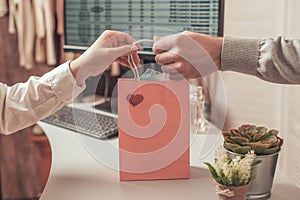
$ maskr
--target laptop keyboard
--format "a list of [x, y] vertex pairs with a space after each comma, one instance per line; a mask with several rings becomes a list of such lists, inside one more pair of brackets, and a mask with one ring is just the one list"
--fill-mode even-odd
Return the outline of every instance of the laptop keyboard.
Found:
[[117, 118], [93, 112], [65, 106], [52, 115], [40, 121], [42, 121], [54, 125], [74, 131], [83, 134], [94, 137], [100, 139], [107, 139], [118, 135], [118, 122]]

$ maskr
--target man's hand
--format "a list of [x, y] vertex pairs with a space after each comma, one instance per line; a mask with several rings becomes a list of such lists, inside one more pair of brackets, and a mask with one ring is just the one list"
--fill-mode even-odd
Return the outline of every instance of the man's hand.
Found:
[[162, 70], [167, 73], [169, 73], [171, 79], [180, 79], [184, 77], [189, 79], [190, 78], [196, 78], [200, 76], [205, 76], [213, 72], [218, 70], [220, 67], [220, 60], [222, 44], [222, 38], [213, 37], [203, 34], [195, 33], [186, 31], [181, 33], [160, 38], [156, 37], [154, 38], [155, 42], [154, 44], [153, 51], [156, 55], [155, 59], [157, 63], [162, 65]]

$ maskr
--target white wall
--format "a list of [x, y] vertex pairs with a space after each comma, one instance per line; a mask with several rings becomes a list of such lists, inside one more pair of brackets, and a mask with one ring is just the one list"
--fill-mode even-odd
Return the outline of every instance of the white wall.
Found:
[[[284, 101], [285, 111], [284, 126], [284, 130], [286, 134], [285, 141], [286, 142], [285, 147], [286, 151], [285, 157], [286, 169], [288, 177], [295, 183], [300, 187], [300, 151], [300, 100], [300, 86], [284, 86], [284, 92], [286, 93]], [[300, 14], [299, 10], [300, 6], [300, 0], [286, 0], [286, 25], [285, 23], [286, 31], [286, 36], [290, 38], [295, 38], [300, 39], [300, 22], [299, 24]]]
[[278, 35], [282, 35], [283, 31], [283, 27], [285, 19], [284, 14], [284, 10], [285, 4], [284, 0], [225, 0], [225, 25], [224, 30], [226, 35], [231, 34], [250, 37], [273, 37]]
[[[279, 113], [281, 112], [281, 86], [265, 82], [255, 77], [231, 72], [227, 72], [223, 74], [226, 90], [228, 105], [228, 122], [225, 128], [229, 128], [238, 126], [244, 123], [253, 123], [259, 125], [265, 125], [271, 128], [281, 128], [280, 121], [280, 117]], [[224, 32], [225, 35], [231, 35], [247, 37], [254, 37], [258, 38], [265, 37], [275, 37], [284, 33], [284, 0], [225, 0], [225, 9]]]
[[[284, 139], [284, 146], [279, 158], [279, 163], [278, 168], [285, 171], [289, 178], [300, 187], [300, 151], [300, 86], [287, 86], [268, 83], [260, 80], [254, 77], [231, 72], [222, 72], [227, 96], [227, 123], [225, 128], [236, 127], [244, 123], [253, 123], [259, 125], [264, 125], [270, 128], [275, 128], [280, 130], [280, 134]], [[225, 0], [225, 15], [224, 34], [251, 37], [275, 37], [281, 35], [292, 38], [300, 38], [300, 0]]]

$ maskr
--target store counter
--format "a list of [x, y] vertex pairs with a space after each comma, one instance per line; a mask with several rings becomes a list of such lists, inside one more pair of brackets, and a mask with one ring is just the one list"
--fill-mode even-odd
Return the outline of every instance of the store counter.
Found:
[[[215, 192], [215, 186], [211, 177], [210, 173], [203, 163], [204, 161], [213, 162], [214, 151], [222, 142], [222, 138], [219, 130], [209, 123], [207, 132], [202, 134], [191, 134], [191, 160], [190, 179], [166, 180], [140, 181], [120, 181], [117, 167], [118, 163], [118, 139], [102, 140], [97, 139], [42, 122], [38, 122], [47, 135], [50, 142], [52, 153], [52, 165], [47, 184], [41, 197], [41, 200], [83, 200], [81, 199], [94, 200], [104, 199], [111, 200], [115, 199], [138, 200], [169, 199], [210, 200], [214, 200], [218, 198]], [[294, 186], [286, 180], [281, 170], [277, 167], [271, 200], [298, 199], [300, 195], [300, 189]], [[87, 104], [78, 104], [80, 108], [92, 109], [91, 105]]]

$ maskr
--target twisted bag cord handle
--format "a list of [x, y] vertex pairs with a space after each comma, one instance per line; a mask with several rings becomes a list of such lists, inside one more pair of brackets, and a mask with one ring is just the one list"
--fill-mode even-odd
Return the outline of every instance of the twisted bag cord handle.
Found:
[[222, 190], [220, 186], [216, 185], [216, 192], [219, 196], [220, 195], [227, 197], [231, 197], [235, 196], [235, 195], [234, 191], [230, 190], [231, 189], [226, 189]]
[[[138, 70], [133, 58], [133, 54], [129, 54], [131, 55], [128, 55], [128, 60], [129, 66], [130, 66], [132, 70], [134, 75], [134, 79], [136, 80], [140, 80], [140, 78]], [[153, 43], [154, 41], [150, 39], [142, 39], [140, 40], [139, 40], [133, 43], [133, 45], [135, 45], [139, 43], [145, 42], [149, 42]]]

